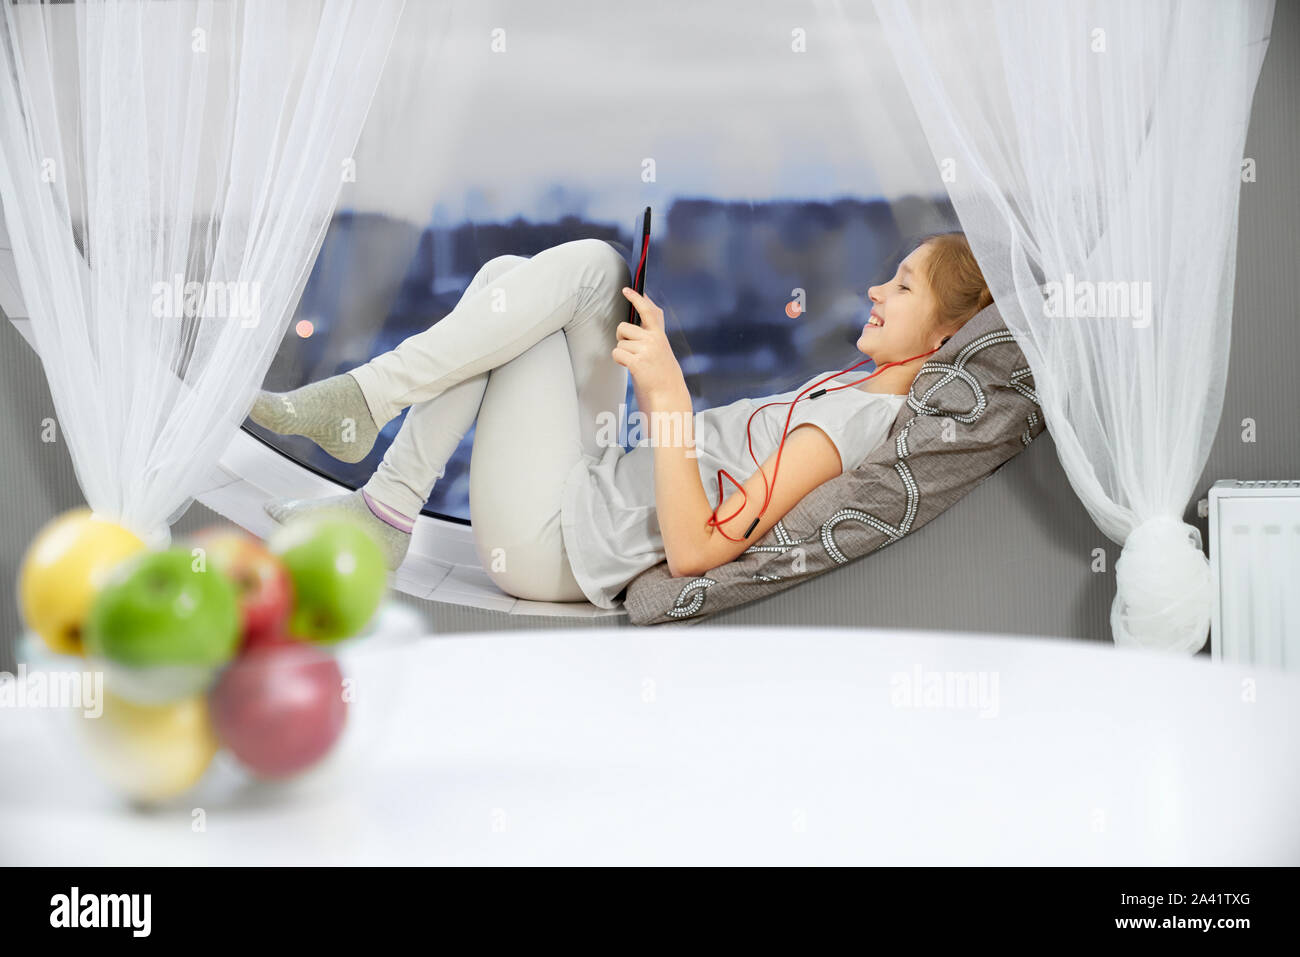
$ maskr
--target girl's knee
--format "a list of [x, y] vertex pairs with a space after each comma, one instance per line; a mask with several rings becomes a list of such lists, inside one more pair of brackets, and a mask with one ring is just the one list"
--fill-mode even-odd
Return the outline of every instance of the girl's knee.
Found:
[[503, 275], [511, 269], [520, 264], [527, 261], [527, 257], [511, 254], [503, 254], [489, 260], [482, 265], [471, 280], [470, 289], [480, 288]]
[[607, 241], [596, 238], [585, 238], [565, 244], [578, 254], [585, 265], [592, 268], [595, 276], [602, 284], [617, 291], [630, 283], [631, 276], [630, 269], [622, 253]]
[[504, 254], [492, 258], [485, 264], [485, 268], [489, 266], [504, 267], [510, 267], [527, 261], [527, 257], [521, 255], [511, 254]]

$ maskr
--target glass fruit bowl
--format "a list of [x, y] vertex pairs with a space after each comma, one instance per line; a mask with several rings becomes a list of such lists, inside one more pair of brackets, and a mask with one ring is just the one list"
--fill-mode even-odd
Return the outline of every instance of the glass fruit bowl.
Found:
[[362, 633], [329, 646], [294, 641], [246, 652], [215, 671], [197, 694], [174, 685], [172, 694], [141, 694], [144, 684], [97, 659], [57, 653], [28, 632], [18, 642], [15, 694], [22, 697], [24, 727], [11, 726], [12, 732], [38, 736], [48, 744], [42, 751], [69, 787], [92, 786], [91, 777], [127, 803], [140, 808], [212, 808], [301, 799], [331, 790], [342, 778], [362, 773], [395, 737], [394, 721], [415, 684], [407, 669], [394, 666], [395, 650], [411, 645], [429, 630], [421, 615], [411, 607], [386, 598]]

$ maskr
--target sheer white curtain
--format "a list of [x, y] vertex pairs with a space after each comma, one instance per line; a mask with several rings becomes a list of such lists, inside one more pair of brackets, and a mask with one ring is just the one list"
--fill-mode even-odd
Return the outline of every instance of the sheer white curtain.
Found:
[[4, 1], [0, 15], [0, 198], [33, 334], [81, 488], [94, 513], [121, 523], [155, 545], [170, 541], [169, 525], [187, 508], [244, 418], [290, 320], [347, 177], [365, 174], [352, 168], [351, 156], [392, 41], [405, 0], [227, 0], [81, 0], [50, 5]]
[[875, 0], [877, 20], [911, 97], [897, 108], [915, 110], [962, 224], [1002, 314], [1030, 362], [1048, 426], [1069, 481], [1102, 533], [1124, 548], [1115, 566], [1117, 589], [1110, 618], [1115, 642], [1191, 653], [1206, 642], [1213, 592], [1198, 530], [1183, 519], [1220, 421], [1230, 342], [1241, 166], [1250, 108], [1272, 20], [1273, 0], [1078, 0], [1072, 3], [1037, 0]]

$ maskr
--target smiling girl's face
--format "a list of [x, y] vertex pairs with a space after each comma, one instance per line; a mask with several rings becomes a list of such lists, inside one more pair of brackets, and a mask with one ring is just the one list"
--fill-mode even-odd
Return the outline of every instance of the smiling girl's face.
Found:
[[871, 357], [878, 366], [912, 357], [939, 348], [945, 335], [934, 321], [938, 311], [938, 302], [928, 279], [926, 266], [930, 253], [929, 243], [920, 246], [905, 258], [892, 278], [884, 284], [870, 288], [867, 293], [872, 303], [871, 318], [864, 326], [856, 345], [859, 351]]

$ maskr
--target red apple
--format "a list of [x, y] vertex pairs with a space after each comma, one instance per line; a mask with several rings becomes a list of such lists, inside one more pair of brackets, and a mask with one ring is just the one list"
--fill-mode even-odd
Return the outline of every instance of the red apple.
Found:
[[242, 651], [284, 640], [283, 629], [293, 608], [294, 589], [286, 567], [255, 538], [233, 528], [217, 527], [200, 533], [194, 537], [194, 544], [203, 549], [211, 566], [233, 581], [238, 592], [242, 619]]
[[299, 645], [304, 643], [276, 627], [254, 632], [249, 634], [241, 648], [240, 653], [245, 654], [254, 650], [292, 645]]
[[342, 674], [334, 657], [313, 645], [285, 639], [282, 643], [253, 649], [231, 662], [209, 695], [209, 708], [218, 737], [244, 766], [261, 778], [283, 778], [305, 771], [326, 756], [343, 731], [347, 710], [342, 687]]

